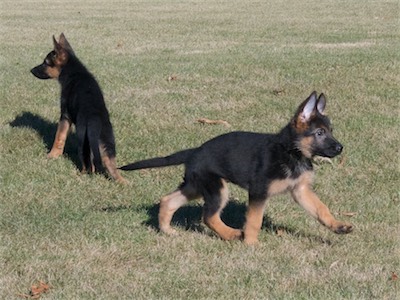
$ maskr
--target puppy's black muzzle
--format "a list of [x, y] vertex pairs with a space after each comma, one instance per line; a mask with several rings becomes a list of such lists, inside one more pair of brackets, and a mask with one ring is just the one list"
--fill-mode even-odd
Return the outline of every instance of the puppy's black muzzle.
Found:
[[321, 156], [332, 158], [340, 154], [343, 150], [343, 145], [334, 139], [331, 139], [324, 148], [321, 152], [322, 155]]
[[44, 64], [41, 64], [31, 69], [31, 73], [36, 77], [40, 79], [50, 79], [50, 77], [46, 72], [46, 67], [48, 67]]
[[335, 149], [338, 155], [339, 154], [342, 152], [343, 148], [343, 146], [339, 143], [337, 143], [335, 147]]

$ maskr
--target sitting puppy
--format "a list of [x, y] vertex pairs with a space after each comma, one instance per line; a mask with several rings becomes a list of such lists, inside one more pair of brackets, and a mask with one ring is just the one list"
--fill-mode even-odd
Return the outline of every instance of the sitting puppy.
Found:
[[65, 34], [61, 34], [58, 43], [53, 35], [54, 49], [45, 58], [43, 63], [33, 68], [31, 71], [33, 75], [40, 79], [44, 79], [57, 78], [61, 86], [61, 115], [52, 149], [48, 155], [49, 158], [56, 158], [63, 154], [65, 143], [71, 124], [75, 124], [78, 141], [78, 150], [79, 158], [82, 164], [82, 172], [103, 172], [103, 163], [110, 174], [117, 182], [126, 183], [125, 179], [120, 174], [116, 167], [115, 155], [116, 155], [114, 135], [108, 112], [104, 100], [102, 92], [95, 78], [78, 59], [64, 35]]

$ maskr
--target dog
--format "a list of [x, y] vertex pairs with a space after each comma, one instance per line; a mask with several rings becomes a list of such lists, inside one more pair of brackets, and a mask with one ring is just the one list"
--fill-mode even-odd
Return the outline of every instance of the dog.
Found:
[[[261, 229], [266, 200], [275, 195], [285, 192], [290, 192], [294, 200], [322, 224], [334, 232], [339, 234], [350, 233], [354, 227], [350, 224], [336, 220], [314, 192], [311, 187], [313, 179], [312, 157], [317, 156], [332, 158], [342, 153], [343, 146], [333, 137], [331, 123], [325, 113], [326, 99], [323, 93], [317, 99], [317, 93], [313, 92], [305, 101], [301, 103], [291, 121], [277, 134], [270, 134], [247, 132], [231, 132], [209, 140], [199, 147], [181, 151], [165, 157], [161, 157], [138, 161], [120, 168], [125, 171], [185, 164], [184, 180], [177, 190], [163, 197], [160, 202], [159, 219], [160, 230], [168, 234], [172, 234], [176, 231], [170, 225], [174, 212], [190, 200], [201, 197], [204, 199], [203, 216], [204, 223], [224, 240], [243, 239], [246, 244], [253, 245], [258, 243], [258, 236]], [[249, 200], [244, 231], [227, 226], [220, 218], [221, 211], [228, 202], [228, 181], [248, 190]]]
[[116, 166], [115, 155], [116, 157], [115, 140], [113, 130], [100, 86], [94, 77], [78, 59], [63, 32], [59, 38], [58, 43], [53, 35], [54, 50], [47, 54], [43, 63], [33, 68], [31, 72], [34, 76], [40, 79], [58, 79], [61, 86], [61, 113], [53, 146], [51, 150], [48, 154], [48, 158], [56, 158], [63, 154], [64, 147], [71, 124], [75, 125], [76, 132], [78, 140], [78, 153], [82, 166], [82, 173], [104, 172], [103, 163], [109, 173], [117, 182], [123, 183], [127, 182], [120, 174]]

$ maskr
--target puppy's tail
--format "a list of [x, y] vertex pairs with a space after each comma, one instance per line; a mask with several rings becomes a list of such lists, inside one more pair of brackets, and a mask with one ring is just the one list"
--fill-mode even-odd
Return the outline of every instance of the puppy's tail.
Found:
[[126, 171], [136, 170], [140, 169], [153, 168], [169, 166], [178, 165], [185, 163], [189, 158], [198, 148], [194, 148], [192, 149], [188, 149], [180, 151], [165, 157], [158, 157], [145, 160], [139, 161], [120, 167], [121, 170]]

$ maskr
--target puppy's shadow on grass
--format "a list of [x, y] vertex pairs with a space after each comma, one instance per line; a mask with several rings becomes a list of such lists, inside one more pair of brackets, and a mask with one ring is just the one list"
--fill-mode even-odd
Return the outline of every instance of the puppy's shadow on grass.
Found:
[[[182, 228], [187, 231], [193, 231], [201, 233], [206, 231], [205, 226], [202, 222], [202, 205], [198, 204], [191, 204], [182, 207], [175, 212], [171, 224], [174, 227]], [[317, 235], [314, 235], [285, 226], [281, 224], [274, 223], [268, 216], [264, 216], [262, 227], [262, 231], [267, 231], [273, 234], [281, 234], [282, 232], [289, 235], [301, 238], [305, 238], [319, 243], [331, 245], [332, 242]], [[242, 229], [245, 223], [245, 219], [247, 207], [244, 203], [232, 200], [227, 205], [224, 209], [221, 218], [228, 226], [235, 228]], [[139, 206], [141, 207], [126, 206], [110, 207], [102, 208], [103, 211], [112, 213], [127, 209], [131, 210], [140, 211], [146, 210], [148, 217], [142, 224], [158, 231], [159, 225], [158, 220], [159, 204], [155, 204], [150, 206]]]
[[[45, 119], [39, 115], [28, 112], [23, 112], [14, 119], [14, 120], [9, 123], [11, 127], [18, 128], [28, 128], [36, 131], [41, 137], [46, 147], [48, 152], [51, 150], [57, 129], [57, 123], [49, 121]], [[81, 167], [77, 153], [77, 137], [75, 133], [71, 132], [68, 136], [64, 149], [64, 153], [78, 168]]]

